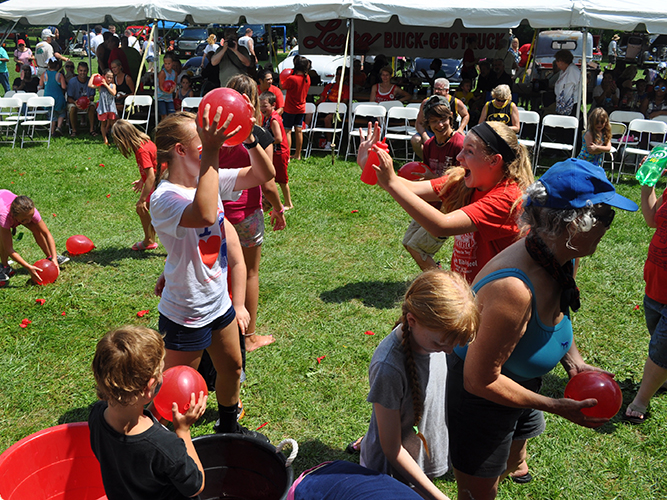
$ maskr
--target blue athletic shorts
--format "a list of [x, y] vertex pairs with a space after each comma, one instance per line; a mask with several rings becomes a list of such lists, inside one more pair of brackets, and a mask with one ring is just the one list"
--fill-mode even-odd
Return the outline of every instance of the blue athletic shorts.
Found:
[[647, 327], [651, 337], [649, 345], [649, 357], [655, 364], [664, 369], [667, 369], [667, 305], [663, 304], [645, 296], [644, 301], [644, 308]]
[[203, 327], [195, 328], [191, 328], [178, 324], [161, 314], [159, 316], [159, 331], [164, 336], [165, 348], [177, 351], [198, 351], [206, 349], [210, 346], [212, 339], [212, 332], [223, 329], [235, 320], [235, 310], [231, 306], [226, 312]]

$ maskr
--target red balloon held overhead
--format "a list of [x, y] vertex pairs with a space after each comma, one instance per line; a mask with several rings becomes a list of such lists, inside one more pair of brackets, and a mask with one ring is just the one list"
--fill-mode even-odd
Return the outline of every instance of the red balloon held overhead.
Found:
[[596, 398], [598, 402], [594, 407], [585, 408], [581, 410], [586, 416], [601, 418], [611, 418], [618, 412], [621, 407], [623, 398], [621, 390], [615, 380], [609, 375], [604, 373], [593, 371], [584, 371], [572, 377], [565, 388], [564, 397], [579, 401], [591, 398]]
[[197, 370], [185, 365], [178, 365], [163, 372], [163, 382], [158, 394], [154, 397], [153, 402], [156, 409], [161, 416], [170, 421], [173, 419], [172, 410], [173, 401], [177, 403], [179, 412], [183, 414], [187, 411], [190, 406], [191, 394], [195, 393], [195, 402], [199, 397], [199, 392], [203, 391], [205, 395], [208, 395], [208, 390], [204, 380]]
[[72, 255], [77, 255], [84, 254], [90, 251], [96, 247], [91, 240], [87, 237], [83, 235], [75, 235], [68, 238], [66, 242], [66, 247], [68, 252]]
[[104, 77], [103, 76], [99, 74], [95, 74], [93, 78], [93, 85], [96, 86], [101, 86], [104, 81]]
[[398, 171], [399, 176], [412, 181], [421, 180], [421, 176], [427, 172], [432, 173], [428, 167], [423, 163], [414, 161], [407, 163], [401, 167]]
[[292, 75], [293, 73], [293, 69], [287, 68], [286, 68], [279, 74], [280, 85], [283, 86], [288, 77]]
[[218, 129], [221, 128], [230, 113], [234, 115], [227, 129], [230, 132], [240, 125], [242, 129], [235, 135], [226, 141], [223, 146], [234, 146], [243, 142], [248, 136], [252, 129], [252, 125], [253, 111], [252, 107], [245, 97], [235, 90], [230, 88], [218, 88], [206, 94], [199, 105], [198, 116], [198, 124], [203, 128], [203, 115], [205, 111], [206, 104], [210, 104], [209, 119], [209, 123], [211, 123], [219, 106], [223, 107], [221, 117], [218, 123]]
[[44, 285], [53, 283], [57, 278], [59, 274], [59, 271], [57, 267], [51, 260], [47, 259], [42, 259], [35, 262], [34, 266], [42, 270], [42, 271], [38, 273], [42, 281], [35, 281], [36, 284], [40, 285]]
[[76, 104], [80, 109], [86, 109], [89, 107], [90, 103], [90, 99], [86, 96], [81, 96], [81, 97], [77, 99]]
[[172, 80], [165, 80], [162, 85], [163, 92], [164, 91], [168, 93], [172, 93], [175, 89], [176, 87], [176, 83]]

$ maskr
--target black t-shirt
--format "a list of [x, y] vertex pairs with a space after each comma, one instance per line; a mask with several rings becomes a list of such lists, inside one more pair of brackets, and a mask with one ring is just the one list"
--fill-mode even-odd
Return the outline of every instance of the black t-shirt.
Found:
[[108, 500], [187, 500], [202, 487], [203, 477], [193, 459], [188, 455], [184, 441], [162, 426], [146, 409], [143, 414], [153, 419], [153, 427], [138, 435], [124, 435], [115, 431], [104, 419], [104, 413], [109, 404], [105, 401], [100, 401], [93, 405], [88, 421], [90, 432], [91, 448], [100, 463], [104, 487]]
[[[34, 76], [29, 80], [31, 81], [21, 80], [21, 78], [16, 78], [13, 83], [13, 88], [16, 88], [16, 90], [22, 90], [28, 93], [37, 93], [38, 91], [39, 78]], [[21, 87], [22, 82], [23, 82], [23, 86]]]

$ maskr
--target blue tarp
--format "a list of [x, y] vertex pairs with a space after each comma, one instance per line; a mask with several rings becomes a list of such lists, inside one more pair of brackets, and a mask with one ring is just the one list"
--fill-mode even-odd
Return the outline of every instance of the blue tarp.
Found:
[[[158, 28], [161, 29], [185, 29], [187, 26], [183, 24], [176, 22], [168, 21], [164, 21], [160, 20], [158, 23]], [[150, 24], [151, 29], [153, 25], [154, 24]]]

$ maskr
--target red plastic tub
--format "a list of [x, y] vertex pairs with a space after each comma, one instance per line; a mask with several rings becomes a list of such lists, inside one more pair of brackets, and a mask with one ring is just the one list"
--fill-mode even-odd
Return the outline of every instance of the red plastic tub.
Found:
[[106, 500], [99, 464], [90, 447], [89, 430], [86, 422], [61, 425], [42, 430], [23, 439], [6, 450], [0, 457], [0, 496], [4, 500]]

